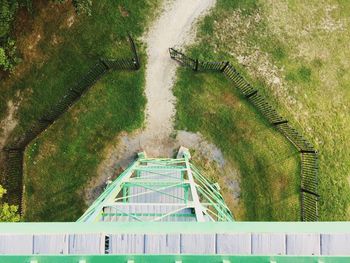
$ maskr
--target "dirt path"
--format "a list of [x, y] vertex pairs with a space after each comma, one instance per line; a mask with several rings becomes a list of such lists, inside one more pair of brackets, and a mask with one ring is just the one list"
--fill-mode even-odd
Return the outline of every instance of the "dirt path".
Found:
[[197, 151], [206, 155], [208, 159], [214, 160], [223, 165], [223, 158], [220, 150], [213, 145], [205, 141], [203, 137], [199, 134], [188, 133], [183, 131], [178, 132], [176, 137], [173, 125], [175, 111], [175, 99], [172, 92], [173, 85], [178, 64], [170, 58], [168, 51], [169, 47], [189, 45], [194, 40], [195, 32], [195, 23], [197, 19], [215, 5], [216, 0], [176, 0], [174, 1], [164, 1], [161, 15], [156, 19], [143, 39], [147, 44], [147, 51], [148, 63], [146, 67], [146, 79], [145, 94], [147, 99], [145, 128], [130, 134], [122, 134], [115, 138], [115, 143], [107, 149], [106, 158], [99, 167], [98, 174], [90, 184], [86, 199], [89, 203], [94, 200], [104, 186], [106, 181], [111, 178], [118, 168], [124, 168], [135, 158], [135, 154], [140, 151], [145, 151], [149, 157], [171, 157], [181, 145], [191, 148], [196, 148]]
[[[189, 45], [193, 41], [195, 34], [195, 21], [208, 10], [215, 5], [215, 0], [178, 0], [174, 1], [165, 1], [162, 8], [164, 11], [155, 21], [143, 40], [147, 43], [147, 57], [145, 94], [147, 99], [145, 128], [132, 134], [126, 134], [117, 138], [118, 144], [111, 151], [111, 163], [119, 162], [123, 165], [127, 164], [137, 151], [145, 151], [150, 157], [168, 157], [173, 156], [174, 150], [181, 145], [183, 135], [176, 139], [173, 124], [175, 113], [175, 98], [172, 92], [176, 71], [178, 65], [175, 61], [171, 60], [168, 51], [169, 47]], [[194, 140], [196, 136], [191, 136]]]
[[146, 37], [148, 61], [146, 72], [146, 85], [145, 90], [147, 99], [146, 118], [146, 128], [141, 139], [141, 146], [150, 156], [162, 156], [171, 154], [165, 145], [169, 144], [169, 139], [173, 131], [173, 120], [175, 112], [174, 105], [175, 99], [172, 93], [173, 81], [175, 77], [177, 64], [169, 58], [168, 48], [175, 46], [183, 46], [191, 43], [195, 35], [193, 25], [197, 18], [214, 6], [216, 0], [179, 0], [171, 3], [165, 3], [165, 10], [152, 26]]
[[213, 144], [209, 142], [200, 134], [174, 130], [175, 100], [172, 90], [176, 75], [176, 70], [179, 65], [169, 57], [168, 48], [189, 45], [194, 40], [195, 32], [195, 21], [202, 15], [215, 5], [216, 0], [177, 0], [173, 1], [165, 1], [162, 14], [153, 24], [143, 40], [147, 43], [147, 60], [145, 94], [147, 99], [145, 128], [130, 134], [124, 133], [115, 138], [114, 144], [107, 149], [106, 158], [99, 167], [98, 174], [86, 189], [86, 200], [90, 205], [103, 190], [107, 180], [111, 179], [128, 166], [138, 152], [145, 151], [149, 157], [173, 157], [181, 145], [195, 150], [195, 156], [206, 166], [215, 167], [219, 170], [208, 169], [213, 170], [215, 175], [220, 171], [219, 182], [228, 189], [224, 191], [225, 199], [231, 207], [238, 207], [240, 197], [239, 171], [233, 167], [230, 162], [226, 162], [221, 151]]

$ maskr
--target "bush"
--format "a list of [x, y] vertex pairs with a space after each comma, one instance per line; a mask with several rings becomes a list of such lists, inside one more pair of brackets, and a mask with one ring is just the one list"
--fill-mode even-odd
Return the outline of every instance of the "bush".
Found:
[[16, 64], [19, 63], [20, 59], [17, 57], [15, 41], [14, 40], [8, 39], [4, 45], [3, 46], [2, 48], [0, 45], [0, 69], [1, 69], [5, 71], [11, 71]]
[[91, 15], [92, 0], [74, 0], [73, 3], [74, 6], [77, 13], [78, 14], [84, 14]]
[[19, 6], [19, 1], [4, 0], [0, 0], [0, 69], [7, 71], [11, 70], [18, 61], [19, 60], [16, 56], [16, 51], [15, 42], [9, 38], [10, 31], [15, 15], [16, 10]]
[[5, 53], [5, 50], [4, 49], [0, 47], [0, 67], [1, 67], [6, 70], [7, 69], [9, 65], [7, 57]]
[[[26, 7], [29, 12], [32, 8], [32, 0], [0, 0], [0, 69], [6, 71], [11, 71], [13, 68], [20, 60], [17, 56], [16, 51], [15, 41], [9, 38], [10, 34], [11, 26], [15, 17], [16, 10], [20, 7]], [[78, 14], [84, 14], [91, 15], [92, 0], [73, 0], [73, 4], [75, 9]], [[65, 2], [65, 0], [50, 0], [57, 3], [61, 3]]]
[[3, 203], [2, 200], [4, 194], [6, 194], [6, 189], [4, 189], [0, 184], [0, 222], [18, 222], [20, 218], [18, 212], [17, 214], [18, 208], [19, 207], [14, 205], [10, 205], [7, 203]]
[[1, 0], [0, 1], [0, 38], [2, 38], [6, 37], [9, 33], [12, 21], [13, 21], [14, 15], [18, 6], [17, 1]]

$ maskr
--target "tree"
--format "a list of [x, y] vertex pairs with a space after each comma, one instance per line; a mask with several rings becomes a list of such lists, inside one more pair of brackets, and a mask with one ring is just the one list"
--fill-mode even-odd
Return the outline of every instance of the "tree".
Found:
[[13, 205], [9, 205], [8, 203], [2, 201], [3, 195], [6, 194], [6, 189], [4, 189], [0, 184], [0, 222], [18, 222], [20, 219], [18, 212], [18, 206]]
[[[23, 7], [27, 8], [28, 12], [33, 13], [32, 0], [0, 0], [0, 70], [7, 71], [11, 71], [14, 67], [14, 66], [20, 62], [16, 49], [15, 41], [11, 37], [11, 29], [17, 13], [18, 9]], [[75, 9], [78, 14], [84, 14], [91, 15], [92, 0], [72, 0], [73, 5]], [[66, 0], [50, 0], [57, 3], [62, 3], [66, 2]]]
[[14, 18], [14, 13], [16, 12], [18, 5], [17, 1], [5, 0], [0, 0], [0, 37], [4, 37], [7, 36], [10, 30], [11, 24]]
[[0, 69], [6, 71], [10, 71], [13, 67], [18, 61], [16, 54], [15, 42], [9, 38], [10, 31], [15, 15], [17, 9], [19, 5], [17, 0], [0, 0]]
[[11, 71], [15, 65], [19, 63], [22, 60], [17, 56], [17, 52], [14, 40], [9, 39], [1, 46], [0, 44], [0, 69], [7, 71]]

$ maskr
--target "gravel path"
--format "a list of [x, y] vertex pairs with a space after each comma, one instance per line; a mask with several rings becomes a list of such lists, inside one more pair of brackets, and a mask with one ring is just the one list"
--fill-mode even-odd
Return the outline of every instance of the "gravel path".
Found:
[[172, 93], [173, 81], [175, 77], [177, 63], [169, 58], [168, 47], [187, 45], [191, 43], [195, 34], [193, 25], [197, 18], [214, 6], [216, 0], [177, 0], [179, 1], [166, 2], [163, 7], [164, 11], [151, 28], [146, 37], [148, 61], [146, 72], [146, 85], [145, 90], [147, 99], [146, 118], [146, 128], [143, 133], [141, 141], [141, 146], [150, 156], [160, 156], [169, 155], [169, 151], [164, 145], [169, 145], [169, 139], [173, 131], [173, 120], [175, 113], [174, 103], [175, 99]]
[[156, 19], [143, 39], [147, 44], [147, 57], [145, 94], [147, 99], [146, 112], [146, 120], [144, 129], [137, 131], [132, 134], [122, 134], [115, 138], [115, 144], [107, 149], [106, 158], [99, 167], [98, 172], [98, 176], [93, 179], [87, 188], [86, 199], [88, 203], [94, 200], [100, 193], [105, 185], [106, 180], [112, 177], [119, 168], [125, 169], [130, 162], [134, 159], [137, 152], [144, 151], [151, 157], [172, 157], [181, 145], [194, 149], [207, 158], [215, 161], [220, 165], [224, 165], [224, 160], [221, 151], [214, 145], [206, 141], [200, 134], [196, 134], [183, 131], [174, 131], [173, 122], [175, 114], [175, 99], [172, 90], [178, 65], [175, 61], [171, 60], [168, 51], [169, 47], [176, 47], [189, 45], [194, 41], [196, 20], [202, 15], [215, 5], [216, 0], [176, 0], [174, 1], [164, 1], [161, 15]]

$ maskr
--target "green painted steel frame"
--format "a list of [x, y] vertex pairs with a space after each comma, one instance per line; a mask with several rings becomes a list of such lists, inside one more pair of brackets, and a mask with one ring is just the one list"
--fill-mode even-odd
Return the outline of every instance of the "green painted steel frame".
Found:
[[[162, 213], [128, 213], [131, 215], [138, 216], [136, 217], [143, 216], [155, 216], [159, 217], [163, 215]], [[168, 215], [171, 217], [194, 217], [194, 215], [186, 213], [185, 214], [177, 213], [178, 214], [174, 214]], [[112, 215], [122, 216], [126, 214], [124, 213], [103, 213], [103, 216]]]
[[[212, 214], [220, 221], [233, 221], [233, 216], [225, 203], [222, 196], [218, 190], [206, 179], [194, 165], [189, 162], [190, 154], [187, 149], [183, 153], [183, 158], [172, 159], [170, 158], [145, 158], [145, 155], [138, 154], [139, 158], [126, 169], [116, 180], [111, 183], [101, 195], [78, 220], [78, 222], [94, 222], [98, 221], [106, 215], [103, 212], [103, 207], [109, 206], [114, 202], [120, 201], [126, 203], [130, 197], [145, 194], [145, 193], [130, 195], [128, 190], [130, 186], [138, 186], [147, 189], [151, 192], [155, 192], [180, 199], [187, 206], [189, 202], [189, 192], [192, 199], [196, 197], [197, 202], [192, 201], [197, 216], [203, 212], [213, 221]], [[169, 176], [172, 181], [168, 181], [162, 182], [163, 188], [152, 187], [152, 184], [157, 185], [161, 182], [151, 180], [153, 175], [143, 178], [139, 177], [141, 171], [151, 172], [155, 170], [178, 170], [182, 173], [180, 179]], [[184, 187], [185, 198], [179, 198], [162, 190], [176, 186]], [[122, 212], [121, 214], [132, 217], [140, 221], [136, 216]], [[185, 179], [186, 172], [188, 177], [194, 178], [194, 182]], [[200, 193], [203, 200], [199, 200], [197, 191]], [[115, 196], [122, 190], [122, 197]], [[158, 172], [154, 172], [154, 176], [158, 176]], [[130, 178], [134, 173], [136, 177]], [[202, 201], [207, 205], [203, 206]], [[214, 207], [215, 211], [210, 210]]]
[[[183, 187], [185, 188], [185, 183], [179, 182], [181, 183], [172, 183], [167, 185], [160, 188], [155, 188], [147, 186], [143, 184], [141, 184], [128, 182], [123, 185], [122, 189], [128, 188], [131, 186], [137, 186], [150, 190], [149, 192], [157, 192], [174, 198], [183, 201], [186, 199], [178, 197], [174, 195], [167, 193], [161, 190], [165, 190], [176, 186]], [[117, 201], [122, 200], [124, 201], [130, 197], [133, 197], [145, 194], [145, 193], [136, 194], [130, 195], [124, 195], [124, 193], [123, 192], [123, 196], [115, 199]]]
[[191, 169], [193, 173], [193, 175], [197, 183], [197, 189], [216, 210], [218, 215], [219, 221], [234, 221], [233, 217], [222, 196], [218, 190], [214, 188], [211, 184], [205, 177], [201, 175], [200, 171], [192, 164], [190, 164]]
[[133, 171], [133, 170], [139, 163], [138, 159], [130, 166], [114, 181], [109, 185], [106, 189], [95, 201], [88, 209], [77, 221], [78, 222], [96, 222], [102, 215], [102, 209], [105, 203], [108, 202], [113, 193], [118, 192], [121, 190], [120, 186], [122, 185], [121, 184], [124, 179], [129, 177]]
[[164, 222], [160, 224], [152, 222], [78, 222], [58, 222], [50, 223], [46, 222], [40, 223], [0, 223], [0, 234], [42, 234], [91, 233], [126, 234], [130, 233], [141, 234], [147, 233], [152, 234], [159, 234], [164, 233], [168, 234], [177, 233], [187, 233], [216, 234], [224, 233], [228, 234], [235, 233], [350, 233], [350, 222], [236, 222], [205, 222], [201, 223], [195, 222]]
[[12, 255], [0, 255], [0, 262], [13, 263], [21, 262], [26, 263], [32, 262], [39, 263], [104, 263], [134, 262], [135, 263], [141, 262], [146, 263], [159, 263], [170, 262], [195, 263], [199, 262], [232, 263], [270, 263], [274, 262], [279, 263], [293, 263], [297, 262], [304, 263], [314, 263], [318, 262], [327, 263], [342, 263], [349, 262], [350, 257], [340, 256], [246, 256], [224, 255], [56, 255], [52, 256], [48, 255], [26, 255], [22, 256]]
[[[103, 212], [103, 207], [108, 206], [109, 203], [111, 203], [113, 197], [122, 190], [123, 192], [123, 196], [119, 198], [115, 198], [114, 202], [115, 201], [122, 201], [123, 203], [127, 202], [127, 199], [133, 195], [128, 195], [128, 187], [123, 187], [125, 186], [136, 185], [141, 186], [152, 191], [158, 192], [162, 194], [168, 195], [176, 197], [165, 192], [160, 190], [169, 188], [169, 185], [160, 189], [156, 189], [145, 185], [134, 183], [137, 179], [132, 182], [129, 181], [132, 174], [135, 172], [136, 178], [138, 178], [140, 171], [148, 171], [156, 169], [163, 169], [174, 170], [174, 169], [182, 171], [187, 168], [184, 166], [179, 166], [178, 164], [184, 163], [184, 158], [177, 159], [163, 158], [144, 158], [144, 155], [139, 155], [139, 158], [120, 175], [116, 180], [111, 183], [101, 195], [88, 209], [78, 220], [78, 222], [96, 222], [100, 220], [105, 215]], [[138, 217], [128, 213], [122, 213], [126, 216], [129, 216], [134, 218], [139, 221], [141, 221]], [[182, 176], [180, 181], [179, 179], [176, 185], [185, 185], [186, 181], [185, 183]], [[142, 163], [152, 163], [156, 166], [143, 166]], [[186, 199], [182, 199], [186, 205]], [[175, 182], [172, 182], [173, 184], [170, 186], [173, 187]], [[153, 173], [156, 175], [158, 173]]]

